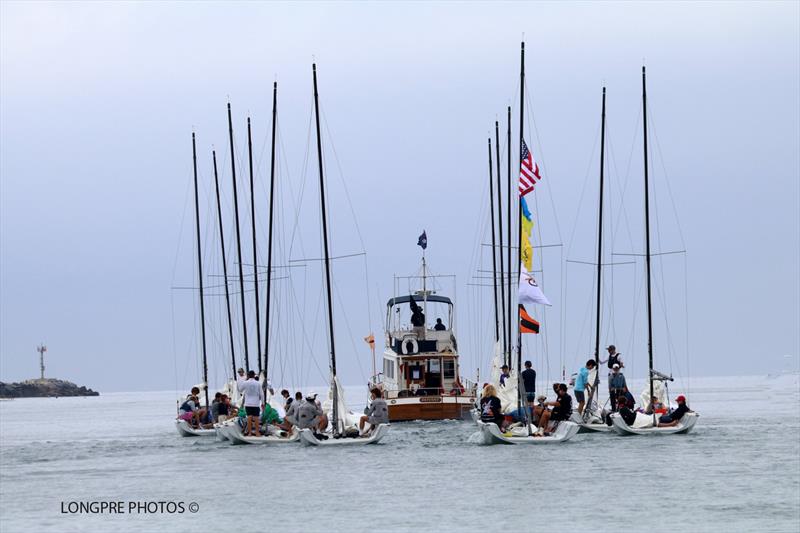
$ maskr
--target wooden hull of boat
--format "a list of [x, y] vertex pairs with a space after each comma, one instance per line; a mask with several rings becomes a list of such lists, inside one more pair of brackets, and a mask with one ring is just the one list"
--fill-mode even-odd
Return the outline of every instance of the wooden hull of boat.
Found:
[[357, 437], [355, 438], [341, 438], [337, 439], [330, 437], [326, 440], [318, 440], [314, 435], [312, 431], [308, 429], [304, 429], [300, 431], [300, 442], [308, 446], [349, 446], [375, 444], [381, 441], [389, 431], [389, 424], [379, 424], [375, 430], [366, 438]]
[[550, 436], [533, 437], [526, 434], [509, 436], [501, 432], [497, 425], [493, 423], [486, 423], [477, 421], [483, 439], [483, 443], [488, 445], [495, 444], [532, 444], [537, 445], [563, 443], [578, 434], [579, 426], [572, 422], [568, 421], [560, 423], [556, 431]]
[[400, 398], [387, 400], [390, 422], [395, 422], [417, 420], [431, 420], [470, 419], [470, 411], [474, 406], [474, 398], [466, 397], [428, 396]]
[[215, 429], [198, 429], [192, 428], [190, 424], [184, 420], [176, 420], [176, 428], [179, 434], [183, 437], [214, 437], [216, 433]]
[[697, 422], [699, 415], [693, 411], [685, 414], [681, 419], [678, 425], [675, 426], [661, 427], [634, 428], [627, 425], [619, 414], [611, 414], [613, 431], [620, 435], [658, 435], [687, 434], [692, 431]]

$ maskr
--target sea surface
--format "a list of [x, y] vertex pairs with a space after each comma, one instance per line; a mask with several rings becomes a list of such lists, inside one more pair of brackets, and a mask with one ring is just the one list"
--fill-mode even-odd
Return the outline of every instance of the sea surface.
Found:
[[[691, 389], [671, 391], [671, 396], [686, 392], [690, 407], [702, 415], [690, 435], [623, 437], [611, 434], [578, 434], [571, 442], [550, 446], [484, 446], [469, 441], [476, 427], [468, 421], [396, 423], [380, 445], [348, 448], [232, 446], [209, 438], [181, 438], [173, 427], [176, 393], [109, 393], [96, 398], [18, 399], [0, 402], [0, 532], [301, 531], [442, 532], [544, 531], [679, 532], [800, 531], [800, 383], [796, 374], [773, 377], [734, 377], [694, 379]], [[115, 512], [73, 511], [79, 502], [122, 502]], [[363, 388], [348, 388], [348, 398], [363, 400]]]

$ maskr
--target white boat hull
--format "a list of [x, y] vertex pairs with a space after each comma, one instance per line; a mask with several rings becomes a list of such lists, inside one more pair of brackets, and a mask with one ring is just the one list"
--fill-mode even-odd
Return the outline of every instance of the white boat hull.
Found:
[[590, 420], [586, 421], [576, 412], [573, 412], [570, 420], [579, 425], [579, 433], [608, 433], [612, 431], [610, 426], [594, 415]]
[[194, 429], [187, 421], [178, 419], [175, 423], [178, 433], [184, 437], [213, 437], [216, 433], [215, 429]]
[[388, 432], [389, 428], [389, 424], [379, 424], [371, 433], [369, 437], [339, 438], [334, 438], [329, 435], [327, 440], [320, 440], [315, 437], [313, 432], [309, 429], [304, 429], [300, 431], [300, 440], [304, 445], [315, 446], [341, 446], [356, 445], [377, 444]]
[[635, 428], [628, 426], [618, 413], [613, 413], [611, 416], [613, 430], [620, 435], [657, 435], [680, 434], [688, 434], [695, 426], [699, 417], [698, 413], [692, 412], [688, 412], [682, 418], [676, 426]]
[[[556, 431], [549, 436], [544, 436], [536, 437], [528, 435], [528, 431], [523, 427], [513, 429], [511, 436], [507, 433], [502, 433], [497, 425], [493, 423], [486, 423], [479, 420], [477, 423], [483, 438], [483, 443], [488, 445], [495, 444], [552, 444], [565, 442], [573, 437], [578, 433], [580, 426], [570, 421], [563, 421], [559, 423]], [[531, 431], [535, 431], [534, 427]]]
[[276, 435], [258, 436], [244, 436], [238, 424], [227, 428], [226, 435], [233, 445], [243, 444], [272, 445], [294, 443], [299, 442], [299, 431], [295, 428], [292, 433], [284, 437]]

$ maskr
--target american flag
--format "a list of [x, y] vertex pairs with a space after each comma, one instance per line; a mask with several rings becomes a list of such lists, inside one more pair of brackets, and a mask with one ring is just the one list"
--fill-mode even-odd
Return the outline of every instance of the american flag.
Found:
[[530, 152], [524, 140], [522, 140], [522, 152], [519, 185], [519, 193], [520, 197], [524, 196], [534, 190], [535, 182], [541, 180], [538, 164], [534, 161]]

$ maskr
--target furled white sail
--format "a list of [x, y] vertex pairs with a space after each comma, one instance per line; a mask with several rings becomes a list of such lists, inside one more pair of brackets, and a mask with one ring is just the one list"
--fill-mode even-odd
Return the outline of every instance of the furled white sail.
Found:
[[518, 390], [517, 385], [518, 379], [516, 370], [512, 370], [510, 377], [505, 380], [505, 385], [500, 384], [501, 367], [504, 363], [504, 355], [501, 341], [496, 341], [494, 348], [494, 355], [492, 361], [490, 375], [490, 383], [494, 386], [497, 391], [497, 395], [501, 402], [501, 409], [504, 414], [509, 413], [517, 408], [518, 402]]
[[[669, 403], [666, 390], [663, 384], [663, 382], [654, 380], [653, 383], [653, 393], [659, 402], [668, 407]], [[650, 405], [650, 387], [648, 382], [640, 395], [640, 405], [644, 408]]]

